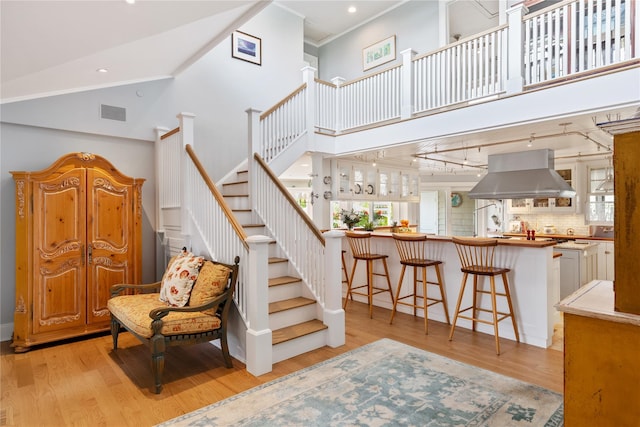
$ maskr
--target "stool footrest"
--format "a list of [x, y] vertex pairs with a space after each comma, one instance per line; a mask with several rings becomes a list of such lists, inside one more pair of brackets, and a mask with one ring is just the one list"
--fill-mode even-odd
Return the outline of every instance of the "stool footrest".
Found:
[[[476, 321], [489, 324], [493, 324], [493, 320], [487, 320], [471, 317], [473, 316], [464, 316], [460, 314], [473, 309], [475, 307], [471, 306], [461, 310], [460, 309], [458, 317], [469, 320]], [[512, 314], [503, 312], [496, 311], [496, 314], [502, 316], [497, 319], [498, 323], [508, 317], [512, 317]], [[493, 314], [493, 311], [488, 309], [482, 308], [476, 308], [475, 310]]]

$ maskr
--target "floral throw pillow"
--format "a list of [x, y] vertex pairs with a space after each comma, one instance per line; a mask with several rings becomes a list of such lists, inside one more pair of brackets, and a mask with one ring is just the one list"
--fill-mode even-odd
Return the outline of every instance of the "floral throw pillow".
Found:
[[[231, 269], [225, 266], [208, 261], [205, 261], [202, 267], [192, 290], [189, 306], [197, 306], [205, 304], [211, 301], [220, 295], [225, 291]], [[212, 308], [202, 312], [211, 315], [215, 315], [216, 308]]]
[[198, 272], [204, 261], [203, 257], [197, 256], [183, 249], [182, 253], [175, 257], [168, 267], [163, 279], [160, 292], [160, 300], [171, 306], [178, 307], [182, 307], [186, 305], [189, 299], [193, 285], [198, 276]]

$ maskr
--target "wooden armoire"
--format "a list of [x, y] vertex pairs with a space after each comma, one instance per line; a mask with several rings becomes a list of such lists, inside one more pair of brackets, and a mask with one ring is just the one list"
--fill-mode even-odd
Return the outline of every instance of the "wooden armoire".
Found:
[[110, 329], [110, 314], [107, 308], [111, 285], [118, 283], [141, 283], [141, 261], [142, 186], [145, 179], [136, 179], [123, 175], [106, 159], [90, 153], [72, 153], [62, 157], [42, 171], [28, 172], [12, 172], [15, 183], [16, 213], [16, 301], [12, 347], [18, 352], [25, 351], [35, 345], [88, 334]]

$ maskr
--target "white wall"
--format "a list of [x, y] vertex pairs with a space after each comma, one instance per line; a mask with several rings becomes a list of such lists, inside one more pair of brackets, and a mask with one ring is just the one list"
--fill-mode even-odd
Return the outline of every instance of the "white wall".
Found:
[[[145, 261], [145, 280], [154, 279], [155, 265], [155, 244], [153, 234], [155, 211], [155, 180], [153, 147], [154, 129], [159, 126], [173, 128], [178, 125], [176, 115], [180, 112], [195, 113], [195, 150], [213, 180], [217, 180], [247, 157], [247, 107], [265, 111], [302, 84], [303, 50], [303, 25], [302, 18], [272, 4], [238, 30], [262, 39], [262, 66], [232, 58], [230, 38], [224, 41], [183, 73], [175, 78], [1, 105], [0, 196], [0, 222], [2, 226], [0, 281], [0, 340], [10, 339], [15, 299], [15, 239], [14, 186], [10, 170], [38, 170], [46, 167], [62, 155], [76, 151], [90, 151], [105, 157], [125, 174], [148, 179], [143, 187], [144, 212], [145, 216], [143, 254]], [[126, 107], [127, 122], [100, 119], [100, 104]]]
[[[328, 81], [337, 76], [350, 80], [379, 71], [393, 65], [401, 64], [401, 51], [411, 48], [420, 54], [429, 52], [439, 47], [439, 22], [438, 1], [412, 1], [403, 4], [387, 13], [329, 43], [320, 47], [319, 52], [320, 76], [322, 80]], [[396, 35], [396, 60], [379, 66], [363, 73], [362, 49], [376, 43], [392, 35]]]

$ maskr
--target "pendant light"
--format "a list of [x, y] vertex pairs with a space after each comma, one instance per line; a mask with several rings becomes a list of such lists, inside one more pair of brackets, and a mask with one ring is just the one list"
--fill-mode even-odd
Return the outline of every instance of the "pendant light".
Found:
[[606, 172], [607, 174], [605, 180], [604, 180], [600, 183], [596, 189], [596, 191], [610, 192], [614, 190], [613, 169], [612, 165], [611, 164], [611, 160], [612, 158], [610, 156], [610, 167], [608, 167]]

